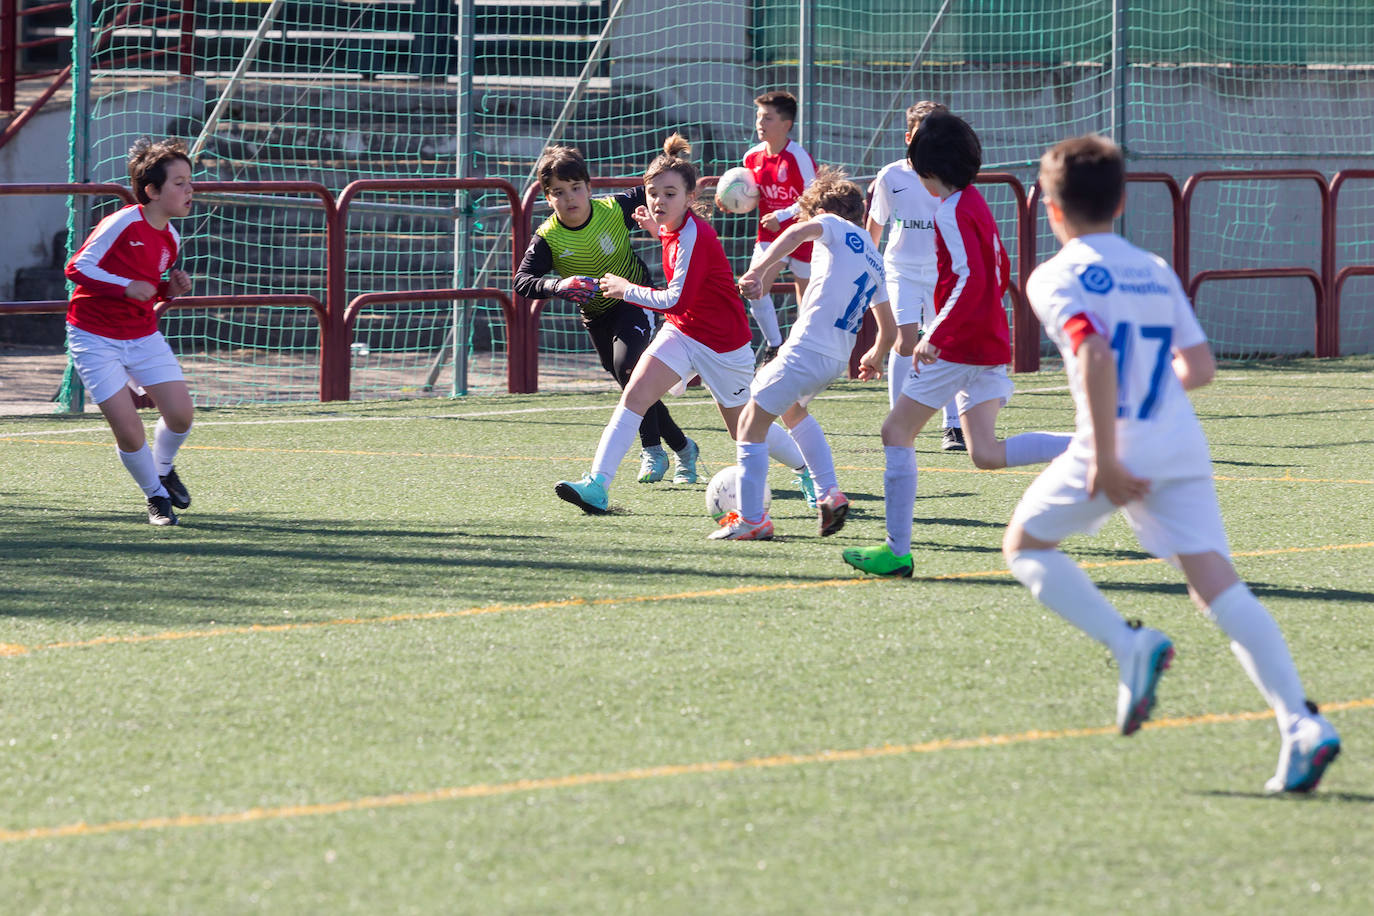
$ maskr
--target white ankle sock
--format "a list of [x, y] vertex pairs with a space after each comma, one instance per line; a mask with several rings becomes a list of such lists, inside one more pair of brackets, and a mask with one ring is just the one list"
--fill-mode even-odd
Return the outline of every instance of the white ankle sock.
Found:
[[1014, 576], [1028, 588], [1036, 599], [1091, 637], [1109, 648], [1119, 663], [1130, 650], [1132, 631], [1119, 613], [1105, 598], [1081, 568], [1060, 550], [1019, 550], [1010, 559], [1010, 568]]
[[639, 426], [643, 419], [642, 415], [636, 414], [623, 405], [618, 405], [602, 434], [592, 465], [592, 473], [601, 475], [605, 485], [608, 490], [622, 460], [637, 437]]
[[169, 473], [172, 468], [176, 454], [181, 446], [189, 436], [191, 428], [181, 433], [173, 432], [167, 425], [164, 418], [160, 417], [155, 428], [153, 447], [153, 453], [158, 474], [164, 476]]
[[167, 492], [160, 481], [152, 451], [146, 442], [140, 450], [128, 454], [116, 447], [119, 458], [144, 494], [149, 497], [156, 496], [167, 496]]
[[904, 384], [911, 371], [913, 360], [912, 356], [900, 356], [894, 348], [889, 352], [887, 368], [888, 374], [889, 403], [890, 409], [895, 406]]
[[943, 428], [961, 428], [961, 424], [955, 400], [951, 400], [943, 407]]
[[763, 335], [765, 343], [769, 346], [780, 347], [783, 340], [773, 301], [771, 295], [765, 294], [761, 299], [748, 301], [750, 310]]
[[1067, 433], [1029, 432], [1010, 437], [1005, 442], [1006, 467], [1014, 467], [1047, 462], [1061, 454], [1068, 446], [1072, 439], [1072, 435]]
[[766, 436], [766, 442], [769, 454], [774, 460], [795, 471], [805, 467], [806, 463], [801, 451], [794, 440], [783, 427], [773, 422], [769, 427]]
[[789, 432], [790, 436], [797, 445], [815, 484], [818, 495], [822, 495], [838, 487], [833, 455], [823, 431], [814, 416], [808, 414], [800, 423]]
[[1230, 637], [1232, 650], [1253, 682], [1275, 710], [1281, 731], [1290, 714], [1304, 712], [1305, 692], [1283, 636], [1272, 617], [1243, 582], [1237, 582], [1214, 599], [1207, 609], [1207, 615]]
[[911, 553], [911, 540], [914, 521], [914, 505], [917, 489], [917, 462], [914, 447], [885, 446], [884, 504], [888, 546], [897, 557]]

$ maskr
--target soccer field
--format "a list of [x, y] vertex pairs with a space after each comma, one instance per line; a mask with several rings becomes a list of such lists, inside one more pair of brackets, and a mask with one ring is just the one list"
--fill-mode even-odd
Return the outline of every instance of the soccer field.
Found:
[[[914, 580], [862, 579], [838, 559], [842, 548], [882, 541], [882, 388], [841, 382], [814, 403], [855, 510], [841, 534], [822, 540], [789, 474], [771, 469], [775, 542], [710, 542], [701, 485], [638, 485], [628, 458], [603, 517], [589, 517], [553, 497], [553, 483], [585, 471], [615, 398], [609, 393], [203, 410], [177, 464], [195, 499], [178, 528], [154, 529], [99, 417], [0, 417], [0, 544], [4, 570], [0, 648], [0, 910], [17, 913], [1072, 912], [1368, 913], [1374, 861], [1374, 626], [1374, 357], [1223, 366], [1216, 383], [1193, 394], [1212, 444], [1218, 489], [1238, 570], [1283, 627], [1308, 690], [1342, 734], [1345, 750], [1313, 797], [1264, 797], [1280, 746], [1271, 716], [1217, 629], [1194, 609], [1175, 570], [1143, 553], [1122, 520], [1066, 545], [1125, 614], [1169, 632], [1179, 650], [1150, 725], [1130, 739], [1114, 734], [1115, 670], [1108, 653], [1036, 603], [1004, 568], [1000, 532], [1035, 470], [978, 471], [929, 429], [920, 439]], [[1000, 418], [1000, 432], [1069, 428], [1073, 413], [1061, 372], [1016, 376], [1018, 393]], [[699, 390], [668, 404], [712, 472], [734, 458], [713, 403]]]

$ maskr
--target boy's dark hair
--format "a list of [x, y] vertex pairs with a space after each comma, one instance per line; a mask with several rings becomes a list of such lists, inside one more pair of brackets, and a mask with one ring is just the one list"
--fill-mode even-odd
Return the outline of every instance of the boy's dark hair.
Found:
[[755, 105], [772, 107], [784, 120], [795, 122], [797, 117], [798, 109], [797, 99], [789, 92], [779, 90], [763, 93], [754, 99]]
[[185, 143], [181, 139], [169, 138], [155, 143], [145, 136], [137, 140], [129, 150], [128, 167], [132, 188], [139, 203], [148, 204], [151, 200], [145, 188], [150, 185], [160, 190], [167, 177], [167, 163], [179, 159], [192, 166]]
[[1099, 223], [1110, 221], [1115, 215], [1125, 192], [1125, 175], [1124, 158], [1119, 147], [1110, 139], [1095, 135], [1086, 135], [1061, 141], [1043, 155], [1040, 162], [1039, 182], [1044, 194], [1061, 208], [1066, 218], [1076, 222]]
[[536, 175], [542, 190], [547, 192], [553, 180], [568, 182], [581, 181], [590, 185], [590, 175], [585, 159], [578, 148], [562, 145], [548, 146], [536, 164]]
[[948, 111], [948, 107], [938, 102], [923, 100], [915, 103], [907, 109], [906, 114], [907, 131], [913, 134], [926, 117], [936, 111]]
[[849, 179], [843, 170], [825, 165], [818, 170], [815, 178], [798, 199], [797, 203], [800, 213], [808, 218], [820, 211], [831, 213], [856, 224], [860, 224], [864, 214], [864, 192]]
[[936, 178], [955, 189], [963, 189], [973, 182], [981, 166], [982, 158], [981, 144], [975, 132], [963, 119], [945, 110], [933, 112], [926, 116], [909, 143], [907, 157], [910, 164], [919, 176]]

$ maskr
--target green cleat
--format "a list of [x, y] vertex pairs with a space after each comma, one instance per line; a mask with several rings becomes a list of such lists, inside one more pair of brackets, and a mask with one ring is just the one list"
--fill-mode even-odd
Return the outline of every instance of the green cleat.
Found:
[[555, 492], [558, 497], [579, 507], [588, 514], [605, 514], [608, 510], [608, 499], [607, 492], [600, 476], [587, 473], [579, 482], [562, 481], [555, 485]]
[[912, 577], [914, 565], [911, 553], [900, 557], [896, 556], [887, 544], [876, 547], [846, 549], [842, 553], [842, 559], [849, 565], [861, 571], [875, 575], [889, 577]]
[[794, 485], [798, 486], [806, 502], [809, 509], [814, 510], [818, 509], [818, 501], [814, 481], [808, 469], [803, 466], [798, 472], [793, 481]]
[[641, 462], [639, 475], [637, 479], [639, 483], [655, 483], [663, 480], [668, 468], [668, 458], [665, 449], [660, 445], [641, 449]]
[[697, 462], [700, 450], [694, 440], [688, 438], [683, 449], [675, 452], [675, 467], [673, 479], [673, 484], [694, 484], [698, 482]]

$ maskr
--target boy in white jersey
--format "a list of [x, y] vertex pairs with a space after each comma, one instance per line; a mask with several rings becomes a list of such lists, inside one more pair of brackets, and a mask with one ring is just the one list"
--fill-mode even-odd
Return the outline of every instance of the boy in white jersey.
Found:
[[1124, 202], [1124, 165], [1119, 147], [1102, 137], [1088, 136], [1064, 141], [1046, 152], [1039, 169], [1050, 225], [1065, 247], [1033, 273], [1028, 289], [1031, 305], [1063, 356], [1077, 410], [1077, 431], [1071, 446], [1036, 479], [1017, 506], [1002, 546], [1013, 573], [1041, 602], [1111, 650], [1120, 667], [1117, 720], [1121, 733], [1131, 735], [1151, 714], [1157, 682], [1174, 655], [1170, 640], [1158, 631], [1127, 623], [1058, 545], [1066, 535], [1096, 530], [1120, 506], [1145, 549], [1182, 569], [1198, 607], [1230, 637], [1233, 652], [1276, 714], [1283, 744], [1276, 774], [1265, 785], [1267, 792], [1311, 791], [1340, 750], [1339, 736], [1306, 696], [1281, 632], [1233, 569], [1212, 479], [1208, 444], [1185, 392], [1208, 383], [1216, 372], [1214, 358], [1175, 274], [1163, 260], [1128, 243], [1111, 231]]
[[804, 406], [847, 370], [849, 357], [870, 302], [878, 327], [878, 339], [861, 360], [860, 376], [866, 379], [877, 378], [883, 359], [896, 337], [895, 322], [886, 299], [883, 265], [876, 250], [857, 224], [863, 214], [863, 193], [838, 170], [825, 167], [796, 203], [804, 221], [787, 228], [772, 244], [765, 256], [738, 280], [744, 298], [756, 296], [768, 274], [799, 245], [813, 243], [813, 279], [803, 295], [795, 323], [776, 357], [759, 370], [751, 385], [751, 397], [739, 416], [737, 454], [740, 467], [739, 511], [728, 513], [711, 539], [751, 540], [772, 538], [774, 525], [764, 509], [769, 454], [765, 438], [774, 420], [781, 416], [803, 456], [816, 484], [820, 536], [828, 536], [842, 529], [848, 510], [848, 500], [839, 489], [832, 454], [821, 427]]
[[[912, 355], [922, 329], [935, 321], [934, 295], [938, 274], [936, 261], [935, 214], [941, 200], [928, 192], [905, 157], [882, 168], [871, 186], [871, 202], [866, 226], [876, 247], [889, 221], [892, 227], [884, 257], [888, 295], [898, 326], [898, 339], [888, 358], [889, 407], [894, 407], [912, 367]], [[942, 450], [967, 450], [954, 400], [944, 406]], [[907, 109], [904, 143], [908, 145], [923, 119], [933, 111], [948, 111], [945, 105], [930, 101], [918, 101]]]

